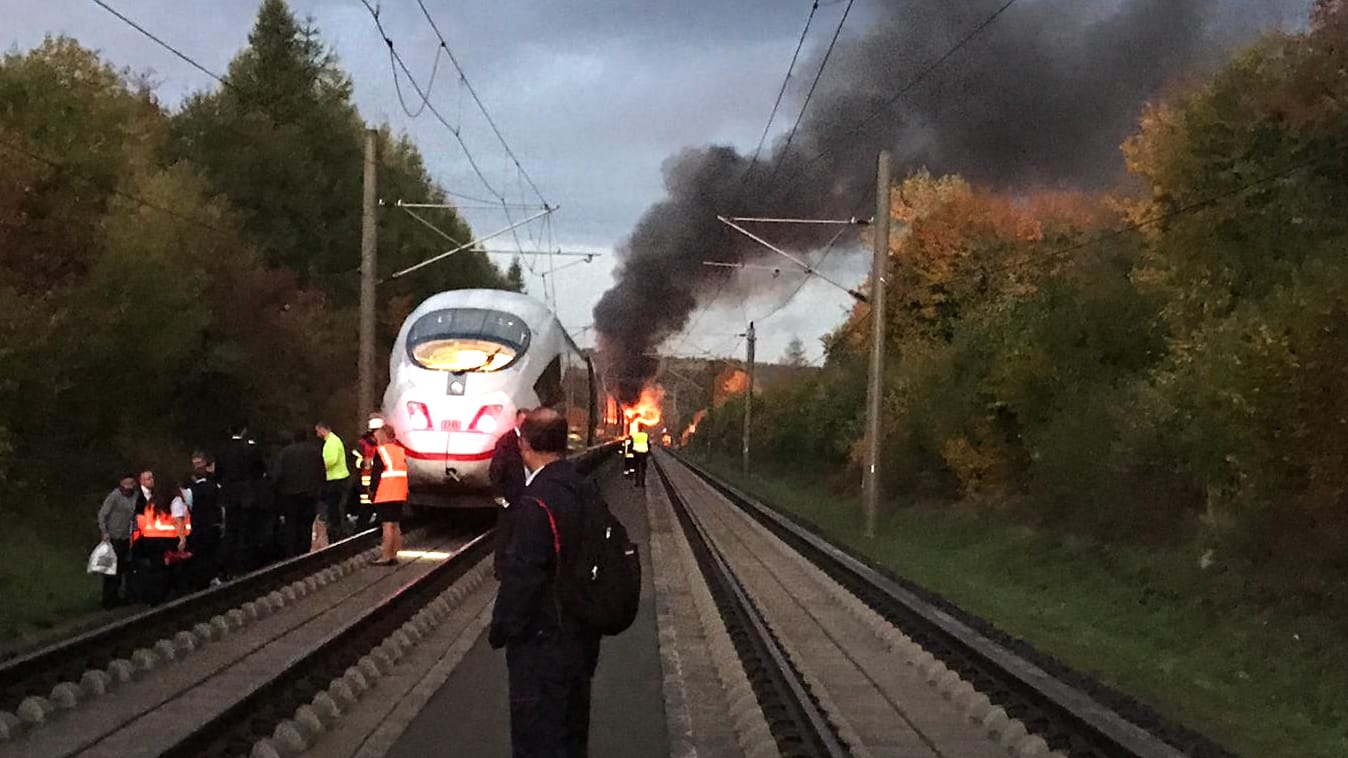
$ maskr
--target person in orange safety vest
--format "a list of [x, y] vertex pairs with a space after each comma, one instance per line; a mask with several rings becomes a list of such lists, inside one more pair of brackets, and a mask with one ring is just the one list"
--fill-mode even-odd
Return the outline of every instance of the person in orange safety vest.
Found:
[[396, 439], [392, 429], [383, 423], [382, 419], [372, 419], [370, 423], [378, 443], [377, 454], [373, 456], [371, 476], [372, 503], [383, 532], [380, 558], [371, 562], [376, 565], [394, 565], [397, 561], [397, 555], [402, 547], [402, 535], [400, 526], [409, 492], [407, 460], [404, 448]]
[[141, 583], [145, 599], [153, 603], [162, 600], [166, 594], [180, 589], [181, 563], [191, 556], [187, 551], [187, 538], [191, 531], [190, 510], [178, 487], [169, 485], [155, 490], [146, 506], [136, 517], [136, 527], [132, 537], [132, 549], [139, 562], [147, 571]]

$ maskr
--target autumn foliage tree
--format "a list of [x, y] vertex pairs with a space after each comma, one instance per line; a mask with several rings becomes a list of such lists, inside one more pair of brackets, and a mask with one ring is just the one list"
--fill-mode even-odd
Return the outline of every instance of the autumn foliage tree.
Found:
[[[44, 523], [79, 524], [42, 533], [45, 540], [65, 534], [81, 544], [91, 535], [94, 500], [127, 468], [151, 465], [169, 482], [185, 473], [191, 448], [216, 442], [231, 422], [247, 418], [265, 445], [325, 417], [339, 424], [354, 417], [355, 297], [359, 252], [362, 141], [366, 127], [352, 103], [350, 82], [311, 26], [299, 23], [281, 0], [265, 0], [248, 43], [228, 68], [225, 85], [190, 97], [175, 113], [158, 101], [151, 86], [68, 38], [51, 38], [32, 51], [8, 53], [0, 62], [0, 149], [7, 169], [0, 173], [0, 487], [0, 502], [17, 533], [39, 513]], [[382, 328], [386, 341], [416, 300], [441, 289], [509, 284], [481, 252], [469, 252], [380, 289]], [[381, 194], [391, 199], [444, 202], [414, 143], [384, 126], [379, 131]], [[389, 207], [380, 216], [381, 257], [386, 273], [444, 250], [447, 242]], [[466, 242], [473, 234], [452, 209], [436, 215], [436, 225]]]
[[[892, 216], [908, 226], [891, 240], [888, 324], [890, 365], [885, 402], [887, 488], [897, 502], [962, 502], [1015, 515], [1033, 523], [1115, 539], [1173, 543], [1194, 539], [1315, 594], [1348, 582], [1348, 413], [1348, 218], [1342, 211], [1348, 199], [1348, 78], [1348, 6], [1322, 0], [1306, 32], [1271, 34], [1205, 81], [1193, 81], [1148, 107], [1123, 151], [1139, 192], [1108, 197], [974, 188], [959, 178], [914, 174], [895, 188]], [[828, 340], [825, 373], [767, 394], [756, 402], [758, 461], [800, 462], [789, 417], [828, 419], [810, 432], [830, 439], [821, 449], [850, 449], [847, 459], [817, 458], [849, 473], [840, 479], [855, 487], [863, 393], [858, 378], [869, 344], [869, 309], [861, 304]], [[708, 427], [730, 429], [717, 411]]]

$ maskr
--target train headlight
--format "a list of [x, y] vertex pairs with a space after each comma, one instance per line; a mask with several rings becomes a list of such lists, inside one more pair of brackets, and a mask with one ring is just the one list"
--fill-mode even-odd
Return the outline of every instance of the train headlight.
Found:
[[499, 415], [503, 409], [503, 405], [489, 405], [481, 407], [469, 425], [469, 430], [485, 434], [494, 434], [499, 427]]
[[432, 423], [427, 406], [423, 403], [413, 401], [406, 404], [410, 422], [411, 429], [415, 431], [424, 431], [432, 429]]

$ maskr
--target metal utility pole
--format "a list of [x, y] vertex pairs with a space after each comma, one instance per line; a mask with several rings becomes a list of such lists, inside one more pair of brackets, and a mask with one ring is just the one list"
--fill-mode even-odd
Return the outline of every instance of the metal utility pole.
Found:
[[871, 279], [870, 303], [872, 312], [872, 343], [870, 360], [867, 403], [865, 460], [863, 471], [863, 494], [864, 528], [866, 537], [874, 537], [880, 498], [880, 449], [882, 445], [881, 422], [884, 382], [885, 316], [885, 297], [889, 243], [891, 184], [890, 172], [891, 156], [887, 150], [879, 154], [877, 170], [877, 203], [873, 234], [873, 265]]
[[377, 221], [376, 216], [376, 130], [370, 128], [366, 133], [363, 173], [363, 193], [361, 249], [358, 378], [358, 410], [357, 429], [364, 429], [366, 415], [374, 408], [374, 365], [376, 314]]
[[755, 370], [755, 344], [756, 340], [754, 323], [750, 322], [746, 333], [747, 353], [746, 365], [747, 373], [747, 379], [742, 442], [742, 461], [743, 473], [747, 476], [749, 472], [750, 458], [750, 432]]

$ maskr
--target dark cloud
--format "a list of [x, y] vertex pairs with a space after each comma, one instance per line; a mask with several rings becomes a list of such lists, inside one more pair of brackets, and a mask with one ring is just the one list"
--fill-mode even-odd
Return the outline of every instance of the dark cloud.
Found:
[[[603, 296], [594, 311], [611, 377], [630, 400], [655, 368], [648, 353], [668, 335], [683, 329], [698, 300], [726, 287], [726, 269], [706, 268], [704, 260], [739, 262], [762, 256], [764, 249], [717, 222], [717, 214], [834, 217], [864, 215], [872, 193], [875, 154], [881, 146], [893, 149], [899, 173], [924, 165], [938, 172], [957, 172], [983, 183], [1005, 187], [1058, 186], [1107, 187], [1123, 172], [1117, 145], [1134, 129], [1141, 105], [1172, 79], [1219, 60], [1227, 50], [1257, 34], [1268, 15], [1285, 13], [1292, 3], [1268, 0], [1257, 15], [1245, 4], [1210, 0], [1122, 0], [1106, 7], [1069, 0], [1028, 0], [1015, 6], [929, 78], [891, 105], [890, 100], [901, 87], [1002, 5], [1005, 0], [976, 0], [960, 3], [874, 3], [864, 32], [841, 42], [795, 143], [746, 175], [750, 160], [732, 147], [716, 146], [682, 151], [664, 165], [666, 197], [647, 210], [622, 248], [616, 284]], [[774, 240], [801, 250], [819, 246], [824, 239], [817, 228], [774, 229]]]
[[[665, 192], [657, 167], [682, 146], [716, 143], [751, 147], [757, 140], [812, 0], [689, 0], [682, 2], [487, 0], [426, 0], [522, 160], [551, 200], [563, 207], [555, 218], [557, 244], [609, 247], [629, 233], [644, 210]], [[386, 49], [357, 0], [288, 0], [297, 14], [312, 17], [353, 78], [357, 103], [365, 117], [406, 129], [421, 146], [432, 174], [450, 189], [483, 193], [452, 137], [428, 117], [406, 119], [393, 93]], [[209, 79], [89, 3], [46, 3], [0, 0], [5, 47], [30, 48], [46, 33], [67, 33], [135, 71], [153, 71], [161, 97], [170, 107], [194, 89], [216, 86]], [[214, 70], [222, 71], [245, 40], [258, 4], [215, 0], [126, 0], [116, 5]], [[897, 86], [889, 77], [908, 73], [949, 40], [914, 36], [911, 44], [878, 53], [880, 65], [860, 57], [866, 49], [859, 33], [836, 57], [809, 113], [822, 121], [798, 138], [804, 155], [814, 150], [808, 135], [826, 133], [823, 117], [865, 106], [868, 99]], [[847, 25], [853, 30], [910, 22], [934, 34], [949, 24], [950, 5], [964, 6], [969, 24], [983, 4], [858, 0]], [[429, 72], [436, 44], [413, 0], [383, 1], [383, 20], [421, 77]], [[559, 313], [570, 326], [586, 325], [614, 256], [559, 273]], [[808, 342], [839, 319], [836, 296], [825, 284], [807, 284], [796, 302], [773, 319], [773, 326], [801, 332]], [[757, 288], [772, 289], [774, 281], [751, 279], [727, 284], [718, 309], [698, 324], [705, 347], [734, 344], [722, 334], [740, 331], [738, 306]], [[516, 199], [524, 196], [486, 126], [465, 107], [463, 134], [491, 177]], [[856, 155], [837, 159], [832, 176], [839, 179], [836, 206], [850, 207], [868, 187], [874, 148], [858, 140]], [[828, 210], [815, 193], [782, 201], [767, 190], [793, 185], [794, 169], [786, 168], [775, 182], [754, 184], [755, 204], [712, 203], [727, 210]], [[1304, 16], [1303, 0], [1228, 0], [1224, 18], [1246, 19], [1249, 27]], [[826, 1], [818, 11], [801, 71], [810, 71], [845, 4]], [[458, 82], [442, 70], [435, 91], [436, 105], [457, 118]], [[1121, 0], [1096, 0], [1065, 16], [1087, 21], [1109, 16]], [[701, 252], [722, 260], [736, 255], [728, 237], [703, 240]], [[465, 211], [479, 232], [504, 225], [499, 211]], [[1044, 35], [1070, 36], [1073, 26], [1033, 13]], [[774, 356], [789, 335], [763, 334], [759, 353]], [[945, 72], [975, 79], [985, 69], [971, 63]], [[1012, 11], [1019, 13], [1064, 0], [1022, 0]], [[787, 102], [798, 104], [808, 75], [799, 74]], [[929, 139], [927, 129], [912, 128], [905, 138], [917, 144]], [[858, 77], [852, 68], [882, 65], [875, 75]], [[779, 300], [780, 289], [761, 300], [763, 313]], [[673, 206], [701, 212], [701, 207], [677, 202]], [[530, 290], [541, 292], [541, 280], [532, 277]], [[520, 235], [527, 246], [537, 226]], [[936, 85], [949, 88], [952, 80], [936, 77]], [[847, 282], [859, 279], [855, 268], [847, 270]], [[662, 330], [680, 322], [663, 319]], [[701, 166], [708, 178], [720, 172]]]

